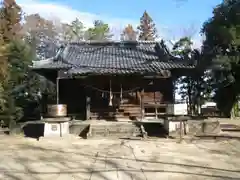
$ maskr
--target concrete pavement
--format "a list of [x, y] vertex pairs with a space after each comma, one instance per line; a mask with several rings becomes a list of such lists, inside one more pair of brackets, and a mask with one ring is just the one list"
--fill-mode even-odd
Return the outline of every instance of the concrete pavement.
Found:
[[76, 137], [61, 139], [41, 139], [38, 141], [28, 138], [9, 136], [0, 136], [0, 179], [9, 180], [105, 180], [165, 180], [209, 179], [240, 179], [240, 141], [235, 140], [215, 141], [194, 141], [190, 143], [184, 142], [180, 144], [175, 142], [175, 140], [160, 139], [143, 141], [139, 140], [96, 139], [86, 140], [75, 138]]

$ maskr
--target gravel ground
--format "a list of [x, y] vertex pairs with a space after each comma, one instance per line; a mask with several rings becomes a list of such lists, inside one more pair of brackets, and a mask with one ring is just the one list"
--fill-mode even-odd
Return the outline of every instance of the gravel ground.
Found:
[[85, 140], [74, 137], [69, 138], [41, 139], [37, 141], [33, 139], [13, 136], [7, 136], [1, 135], [0, 140], [0, 179], [9, 180], [86, 180], [153, 180], [188, 180], [201, 179], [205, 180], [218, 179], [240, 179], [240, 141], [234, 140], [224, 140], [219, 141], [209, 140], [199, 140], [188, 142], [177, 143], [176, 140], [166, 139], [142, 140], [96, 139]]

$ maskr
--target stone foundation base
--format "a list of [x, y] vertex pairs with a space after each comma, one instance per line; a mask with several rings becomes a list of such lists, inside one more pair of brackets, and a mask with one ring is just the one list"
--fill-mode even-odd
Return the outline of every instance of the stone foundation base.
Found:
[[45, 122], [44, 129], [44, 137], [60, 137], [64, 136], [69, 135], [69, 122]]

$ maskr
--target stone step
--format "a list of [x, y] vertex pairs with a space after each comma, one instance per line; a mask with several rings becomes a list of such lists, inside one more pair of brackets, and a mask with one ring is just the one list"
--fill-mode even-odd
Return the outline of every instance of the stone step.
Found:
[[141, 116], [142, 115], [138, 112], [131, 112], [133, 113], [127, 112], [120, 112], [110, 113], [104, 112], [106, 113], [92, 113], [91, 116], [92, 119], [104, 119], [108, 120], [109, 118], [109, 120], [114, 119], [136, 119], [136, 118]]
[[220, 124], [220, 127], [222, 131], [240, 131], [240, 125], [232, 124]]
[[93, 137], [119, 137], [117, 138], [126, 137], [137, 137], [142, 135], [140, 127], [137, 126], [133, 124], [127, 123], [126, 124], [110, 125], [99, 124], [97, 125], [90, 125], [89, 134], [88, 138]]

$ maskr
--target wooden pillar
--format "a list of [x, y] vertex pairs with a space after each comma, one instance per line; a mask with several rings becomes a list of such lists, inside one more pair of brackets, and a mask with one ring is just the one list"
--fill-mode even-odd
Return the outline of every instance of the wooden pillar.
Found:
[[91, 97], [90, 97], [89, 93], [86, 93], [86, 120], [90, 120], [91, 116], [90, 105], [91, 101]]
[[57, 76], [56, 83], [56, 104], [59, 104], [59, 78]]
[[156, 100], [156, 92], [155, 88], [153, 93], [154, 97], [154, 103], [156, 104], [157, 103]]
[[176, 91], [175, 90], [175, 85], [176, 87], [175, 80], [177, 80], [173, 77], [169, 78], [171, 79], [171, 91], [172, 89], [171, 103], [174, 104], [175, 102], [175, 97], [176, 99], [175, 95]]
[[145, 113], [144, 100], [144, 89], [142, 89], [142, 91], [140, 93], [140, 98], [141, 102], [140, 100], [141, 112], [141, 119], [142, 121], [145, 117]]
[[182, 125], [183, 122], [181, 117], [180, 122], [180, 139], [179, 140], [181, 144], [183, 137], [182, 133], [183, 131], [183, 123]]
[[59, 79], [60, 75], [60, 71], [57, 71], [56, 84], [56, 104], [59, 104], [59, 83], [60, 77]]
[[158, 119], [158, 106], [156, 105], [156, 101], [155, 103], [155, 119]]

